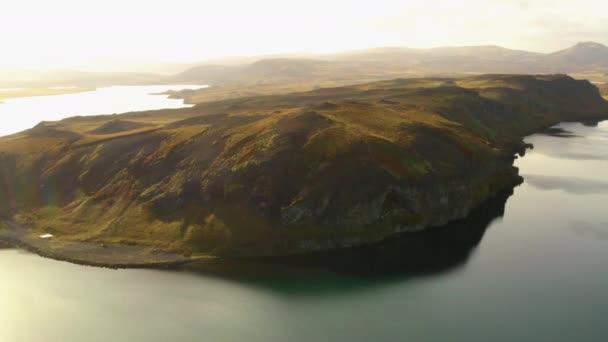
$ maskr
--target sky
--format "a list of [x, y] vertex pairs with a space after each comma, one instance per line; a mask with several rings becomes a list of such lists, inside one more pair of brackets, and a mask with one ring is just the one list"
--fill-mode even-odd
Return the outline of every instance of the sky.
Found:
[[177, 62], [191, 62], [227, 56], [238, 56], [296, 52], [329, 52], [361, 48], [388, 46], [403, 46], [419, 48], [468, 45], [494, 45], [540, 52], [549, 52], [565, 48], [580, 41], [593, 41], [608, 44], [608, 1], [604, 0], [432, 0], [420, 1], [398, 0], [311, 0], [301, 1], [279, 0], [180, 0], [162, 1], [146, 0], [0, 0], [0, 70], [43, 69], [111, 69], [126, 63]]

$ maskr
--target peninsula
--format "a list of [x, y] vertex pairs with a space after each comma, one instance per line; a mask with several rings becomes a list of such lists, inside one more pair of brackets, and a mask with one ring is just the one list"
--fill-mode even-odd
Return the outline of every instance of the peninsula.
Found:
[[[44, 122], [22, 133], [0, 138], [0, 214], [4, 221], [0, 239], [25, 246], [49, 257], [90, 264], [122, 267], [179, 263], [205, 258], [271, 256], [308, 253], [373, 243], [399, 233], [416, 232], [459, 219], [494, 196], [519, 184], [522, 180], [513, 164], [516, 153], [525, 154], [524, 136], [562, 121], [588, 121], [608, 118], [608, 104], [594, 84], [562, 75], [484, 75], [464, 78], [399, 79], [286, 94], [247, 97], [202, 103], [191, 108], [130, 113], [108, 116], [76, 117], [56, 122]], [[38, 238], [49, 233], [50, 239]]]

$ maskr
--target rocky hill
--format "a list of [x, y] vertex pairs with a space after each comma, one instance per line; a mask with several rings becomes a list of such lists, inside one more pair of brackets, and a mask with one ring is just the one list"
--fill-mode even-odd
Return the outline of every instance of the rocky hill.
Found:
[[522, 181], [512, 164], [515, 152], [524, 152], [522, 136], [564, 120], [584, 120], [608, 117], [608, 105], [593, 84], [561, 75], [540, 76], [488, 75], [457, 79], [402, 79], [283, 95], [251, 97], [207, 103], [192, 108], [131, 113], [115, 116], [78, 117], [56, 122], [44, 122], [27, 131], [0, 139], [0, 215], [27, 228], [29, 236], [51, 233], [55, 238], [54, 253], [61, 254], [61, 243], [84, 242], [111, 245], [135, 245], [187, 255], [252, 256], [303, 253], [375, 242], [396, 233], [417, 231], [463, 217], [486, 200]]

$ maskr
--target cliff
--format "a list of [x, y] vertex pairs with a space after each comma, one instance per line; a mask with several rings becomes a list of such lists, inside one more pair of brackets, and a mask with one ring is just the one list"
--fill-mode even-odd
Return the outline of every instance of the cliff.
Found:
[[43, 122], [31, 130], [0, 139], [0, 214], [27, 228], [31, 236], [48, 232], [55, 236], [54, 252], [61, 251], [61, 245], [79, 242], [108, 245], [134, 245], [186, 255], [247, 256], [295, 254], [365, 244], [402, 232], [417, 231], [463, 217], [491, 197], [522, 182], [513, 163], [515, 153], [524, 151], [522, 136], [561, 121], [608, 118], [608, 104], [592, 84], [561, 75], [540, 76], [488, 75], [459, 79], [402, 79], [283, 95], [250, 97], [209, 103], [185, 109], [130, 113], [117, 116], [76, 117], [58, 122]]

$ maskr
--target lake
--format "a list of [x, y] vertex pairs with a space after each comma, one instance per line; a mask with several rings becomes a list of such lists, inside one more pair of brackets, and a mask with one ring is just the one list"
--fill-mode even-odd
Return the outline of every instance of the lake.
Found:
[[526, 181], [519, 187], [496, 198], [465, 220], [426, 233], [391, 239], [383, 244], [312, 257], [270, 262], [226, 265], [213, 270], [164, 271], [144, 270], [110, 270], [78, 266], [46, 259], [17, 250], [0, 250], [0, 341], [21, 342], [45, 341], [51, 342], [110, 341], [120, 342], [151, 341], [524, 341], [608, 341], [608, 292], [608, 121], [596, 126], [565, 122], [550, 134], [538, 134], [526, 138], [536, 147], [517, 162]]
[[133, 111], [140, 111], [169, 108], [175, 108], [190, 107], [179, 99], [170, 99], [168, 95], [157, 95], [170, 90], [198, 89], [208, 87], [203, 85], [151, 85], [149, 86], [118, 86], [104, 87], [90, 91], [58, 95], [15, 98], [0, 101], [0, 119], [3, 123], [0, 127], [0, 136], [16, 133], [32, 127], [42, 121], [54, 121], [78, 115], [93, 115], [123, 113]]

